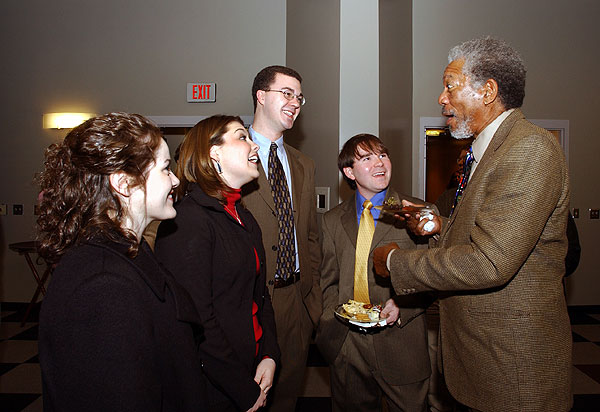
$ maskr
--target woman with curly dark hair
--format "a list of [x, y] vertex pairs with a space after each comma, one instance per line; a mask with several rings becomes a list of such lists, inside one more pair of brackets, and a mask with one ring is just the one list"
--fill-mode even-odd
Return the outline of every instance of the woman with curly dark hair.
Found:
[[170, 154], [159, 128], [139, 114], [112, 113], [90, 119], [71, 131], [61, 143], [51, 145], [46, 152], [45, 168], [39, 179], [42, 191], [39, 220], [40, 255], [56, 266], [40, 314], [39, 337], [39, 354], [42, 373], [44, 411], [193, 411], [203, 410], [205, 383], [196, 349], [201, 330], [198, 314], [188, 293], [158, 264], [141, 234], [150, 221], [174, 218], [172, 191], [180, 182], [169, 169]]
[[207, 392], [210, 411], [255, 411], [265, 405], [267, 393], [272, 386], [275, 370], [280, 357], [276, 336], [273, 310], [265, 279], [265, 259], [261, 230], [253, 216], [240, 202], [240, 190], [243, 185], [258, 177], [258, 147], [250, 138], [240, 118], [235, 116], [216, 115], [203, 120], [194, 126], [186, 135], [180, 147], [176, 173], [182, 184], [176, 189], [177, 205], [177, 218], [160, 224], [155, 248], [157, 256], [191, 294], [200, 315], [206, 339], [199, 344], [204, 371], [209, 381]]

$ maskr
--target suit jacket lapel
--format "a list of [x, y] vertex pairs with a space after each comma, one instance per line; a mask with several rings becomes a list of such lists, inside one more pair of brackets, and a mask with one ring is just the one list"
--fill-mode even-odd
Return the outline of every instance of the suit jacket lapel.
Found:
[[256, 181], [257, 186], [257, 190], [259, 194], [263, 199], [267, 205], [271, 208], [272, 212], [276, 210], [275, 207], [272, 193], [270, 184], [266, 176], [263, 166], [259, 164], [259, 176]]
[[[486, 150], [482, 159], [480, 163], [483, 163], [485, 159], [492, 155], [505, 141], [510, 131], [513, 127], [515, 123], [519, 120], [523, 119], [524, 117], [520, 109], [515, 109], [505, 120], [499, 127], [487, 148], [491, 150]], [[475, 172], [477, 172], [477, 168]]]
[[343, 204], [343, 207], [345, 210], [341, 217], [341, 223], [347, 235], [350, 242], [354, 249], [356, 249], [356, 244], [358, 232], [358, 227], [356, 206], [356, 195], [354, 195]]
[[298, 221], [298, 216], [300, 192], [303, 186], [304, 172], [304, 168], [302, 164], [299, 160], [289, 149], [290, 146], [284, 143], [285, 148], [288, 161], [290, 168], [292, 186], [291, 190], [293, 207], [294, 223], [297, 227]]
[[[486, 167], [490, 158], [493, 156], [495, 151], [503, 144], [514, 125], [517, 121], [524, 118], [524, 117], [520, 109], [515, 109], [500, 125], [490, 142], [483, 156], [472, 175], [463, 194], [463, 201], [469, 190], [469, 186], [473, 183]], [[451, 218], [442, 235], [447, 232], [454, 221], [463, 202], [462, 199], [455, 208]]]
[[[379, 244], [391, 229], [394, 226], [390, 224], [385, 224], [383, 221], [379, 220], [376, 225], [371, 245], [370, 252], [372, 252], [375, 247], [375, 245]], [[399, 201], [400, 199], [397, 193], [391, 189], [388, 189], [386, 196], [386, 201], [389, 197], [393, 197]], [[381, 212], [380, 215], [381, 218]]]

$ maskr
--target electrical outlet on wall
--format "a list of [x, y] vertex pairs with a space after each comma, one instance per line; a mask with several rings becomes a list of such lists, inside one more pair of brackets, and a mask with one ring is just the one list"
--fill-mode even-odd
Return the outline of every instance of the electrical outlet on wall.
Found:
[[329, 210], [330, 192], [330, 187], [315, 187], [316, 197], [316, 203], [317, 207], [316, 208], [317, 212], [321, 213], [325, 213]]
[[23, 215], [23, 205], [21, 204], [14, 204], [13, 207], [13, 215]]

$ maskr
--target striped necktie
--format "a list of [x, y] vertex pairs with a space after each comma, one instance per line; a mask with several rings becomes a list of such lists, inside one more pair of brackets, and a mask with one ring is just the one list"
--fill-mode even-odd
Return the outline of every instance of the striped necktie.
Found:
[[295, 250], [294, 223], [289, 190], [285, 174], [281, 163], [277, 155], [277, 144], [271, 143], [268, 162], [268, 167], [269, 181], [271, 188], [278, 220], [279, 232], [279, 243], [277, 251], [276, 270], [275, 277], [285, 280], [295, 272], [296, 256]]

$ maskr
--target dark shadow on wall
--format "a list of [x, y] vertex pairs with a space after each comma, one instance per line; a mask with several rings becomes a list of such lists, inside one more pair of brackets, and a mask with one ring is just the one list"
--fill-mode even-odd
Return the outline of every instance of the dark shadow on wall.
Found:
[[3, 288], [5, 276], [4, 270], [5, 266], [5, 257], [8, 246], [5, 239], [3, 225], [3, 217], [0, 217], [0, 301], [3, 301], [4, 295], [4, 290]]

